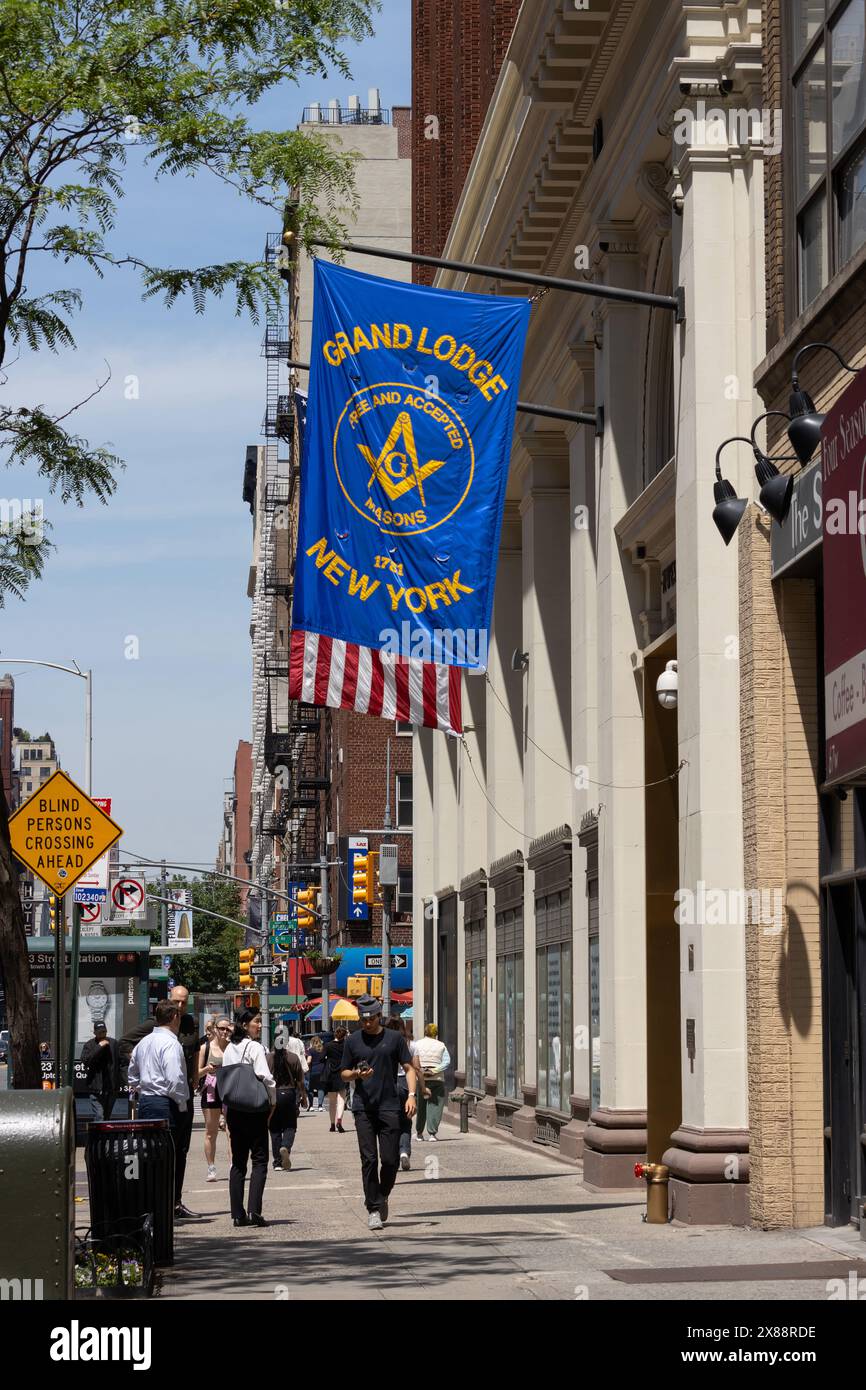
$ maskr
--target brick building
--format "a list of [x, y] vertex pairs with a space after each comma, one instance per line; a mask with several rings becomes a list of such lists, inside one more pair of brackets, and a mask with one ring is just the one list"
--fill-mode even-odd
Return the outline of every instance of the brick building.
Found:
[[[744, 857], [746, 887], [780, 892], [787, 908], [785, 932], [753, 934], [747, 941], [751, 1220], [765, 1226], [845, 1225], [862, 1221], [866, 1196], [866, 1077], [862, 1023], [866, 1001], [862, 876], [866, 866], [866, 769], [852, 763], [836, 771], [828, 765], [833, 671], [825, 645], [834, 610], [850, 611], [858, 651], [866, 647], [866, 619], [853, 590], [832, 588], [822, 514], [835, 468], [818, 450], [801, 471], [792, 453], [785, 420], [775, 415], [762, 426], [781, 471], [796, 474], [792, 507], [782, 527], [755, 509], [748, 509], [738, 530], [740, 576]], [[781, 115], [782, 157], [765, 160], [766, 353], [753, 378], [765, 410], [788, 412], [795, 358], [807, 344], [828, 344], [854, 369], [866, 365], [866, 225], [855, 192], [861, 187], [866, 129], [866, 93], [862, 82], [864, 38], [861, 4], [766, 0], [763, 107]], [[823, 348], [806, 355], [799, 367], [802, 386], [823, 414], [864, 388]], [[853, 484], [862, 494], [861, 446]]]
[[[223, 825], [216, 865], [217, 871], [230, 874], [237, 878], [250, 878], [251, 813], [252, 745], [249, 741], [240, 740], [236, 751], [232, 778], [224, 793]], [[241, 910], [245, 912], [248, 889], [241, 889]]]
[[[412, 207], [413, 251], [427, 255], [440, 255], [459, 201], [520, 7], [520, 0], [413, 0], [412, 47]], [[432, 283], [433, 270], [415, 266], [413, 278], [420, 283]]]
[[[330, 711], [330, 749], [331, 785], [328, 800], [328, 823], [340, 843], [343, 837], [384, 826], [386, 791], [387, 744], [390, 738], [390, 825], [404, 833], [412, 829], [412, 727], [366, 717], [350, 711]], [[373, 905], [369, 919], [354, 925], [351, 920], [352, 896], [345, 868], [332, 874], [331, 889], [334, 912], [332, 920], [341, 946], [382, 942], [382, 908]], [[377, 851], [383, 839], [397, 841], [400, 878], [390, 936], [392, 946], [412, 946], [412, 835], [403, 833], [392, 836], [368, 836], [370, 850]]]
[[14, 790], [13, 745], [14, 707], [14, 678], [8, 673], [0, 679], [0, 770], [2, 770], [2, 782], [7, 808], [11, 812], [15, 805]]

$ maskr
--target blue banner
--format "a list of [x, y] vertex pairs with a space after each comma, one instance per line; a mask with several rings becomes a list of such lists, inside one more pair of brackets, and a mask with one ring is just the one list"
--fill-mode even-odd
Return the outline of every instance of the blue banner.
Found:
[[530, 312], [529, 300], [454, 292], [386, 280], [316, 260], [313, 329], [292, 621], [293, 630], [311, 632], [397, 655], [484, 670], [497, 559], [523, 351]]

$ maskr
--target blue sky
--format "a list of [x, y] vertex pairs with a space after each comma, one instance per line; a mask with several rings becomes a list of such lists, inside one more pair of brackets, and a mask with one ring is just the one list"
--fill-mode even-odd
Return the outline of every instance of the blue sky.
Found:
[[[246, 444], [259, 443], [265, 400], [265, 365], [260, 353], [262, 329], [234, 316], [232, 302], [213, 302], [203, 319], [185, 302], [166, 313], [157, 299], [142, 303], [134, 274], [120, 270], [99, 283], [78, 271], [63, 282], [85, 291], [85, 305], [74, 325], [78, 351], [20, 359], [10, 370], [6, 396], [63, 410], [88, 394], [110, 366], [113, 378], [105, 390], [72, 418], [73, 428], [94, 443], [108, 443], [127, 463], [110, 506], [63, 507], [21, 469], [5, 471], [0, 487], [6, 497], [43, 497], [56, 549], [23, 603], [9, 596], [0, 612], [0, 670], [16, 676], [15, 721], [35, 735], [50, 729], [63, 766], [77, 781], [83, 778], [83, 683], [57, 672], [6, 664], [9, 657], [35, 657], [94, 669], [94, 795], [113, 797], [113, 816], [125, 828], [123, 846], [145, 855], [212, 866], [220, 834], [222, 800], [238, 739], [251, 737], [250, 601], [245, 593], [251, 552], [251, 516], [240, 496]], [[111, 249], [134, 252], [157, 264], [191, 265], [260, 255], [266, 232], [277, 229], [264, 209], [247, 204], [213, 178], [154, 180], [133, 158]], [[293, 129], [306, 105], [357, 92], [365, 106], [368, 87], [379, 86], [384, 107], [411, 103], [410, 34], [411, 0], [383, 0], [373, 39], [346, 49], [353, 76], [288, 83], [255, 111], [256, 125]], [[138, 638], [139, 659], [125, 659], [130, 636]], [[138, 399], [127, 399], [127, 377], [138, 377]]]

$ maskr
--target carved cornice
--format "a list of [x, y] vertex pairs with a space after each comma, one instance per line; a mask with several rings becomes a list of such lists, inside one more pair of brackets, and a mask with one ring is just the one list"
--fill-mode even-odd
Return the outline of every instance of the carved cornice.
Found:
[[533, 871], [546, 861], [558, 859], [570, 854], [572, 846], [572, 831], [569, 825], [565, 824], [532, 841], [529, 846], [527, 857], [527, 864]]
[[492, 886], [504, 879], [518, 874], [522, 874], [524, 866], [524, 857], [522, 851], [515, 850], [490, 864], [488, 880]]
[[463, 897], [479, 889], [486, 888], [487, 884], [487, 875], [485, 869], [481, 868], [460, 879], [460, 896]]

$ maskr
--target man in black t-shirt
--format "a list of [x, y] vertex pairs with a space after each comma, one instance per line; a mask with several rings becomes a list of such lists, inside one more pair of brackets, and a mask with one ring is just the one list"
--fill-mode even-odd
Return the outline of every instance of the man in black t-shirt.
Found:
[[365, 1201], [369, 1215], [368, 1225], [371, 1230], [381, 1230], [388, 1217], [388, 1199], [395, 1182], [399, 1164], [400, 1102], [397, 1085], [398, 1066], [402, 1064], [406, 1069], [409, 1092], [404, 1108], [408, 1116], [414, 1116], [416, 1076], [408, 1046], [402, 1034], [384, 1029], [381, 1019], [381, 1002], [373, 997], [366, 996], [356, 1001], [363, 1028], [347, 1037], [344, 1046], [341, 1075], [344, 1082], [355, 1081], [352, 1109], [360, 1152]]

